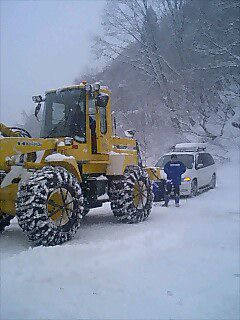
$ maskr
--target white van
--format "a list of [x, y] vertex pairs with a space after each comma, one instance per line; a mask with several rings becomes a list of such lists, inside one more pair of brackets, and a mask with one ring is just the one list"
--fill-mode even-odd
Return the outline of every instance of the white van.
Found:
[[205, 151], [206, 147], [205, 144], [193, 143], [182, 143], [175, 146], [172, 151], [162, 156], [157, 162], [156, 166], [160, 167], [161, 175], [162, 179], [166, 179], [166, 175], [163, 170], [165, 164], [169, 161], [172, 154], [176, 154], [178, 159], [184, 163], [186, 167], [186, 172], [182, 176], [182, 180], [180, 188], [180, 194], [185, 195], [196, 196], [199, 191], [207, 187], [210, 188], [215, 188], [216, 184], [216, 168], [215, 163], [213, 158], [210, 154]]

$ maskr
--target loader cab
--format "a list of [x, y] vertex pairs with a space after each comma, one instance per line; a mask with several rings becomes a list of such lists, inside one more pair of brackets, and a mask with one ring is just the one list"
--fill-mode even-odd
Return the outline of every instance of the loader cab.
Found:
[[98, 90], [94, 90], [92, 85], [79, 85], [58, 90], [54, 90], [46, 92], [44, 106], [43, 119], [41, 131], [41, 137], [54, 137], [58, 138], [65, 137], [71, 137], [76, 144], [86, 145], [85, 150], [89, 150], [89, 152], [93, 154], [100, 153], [108, 153], [109, 145], [108, 141], [111, 135], [111, 118], [109, 100], [109, 92], [106, 90], [100, 90], [100, 85]]

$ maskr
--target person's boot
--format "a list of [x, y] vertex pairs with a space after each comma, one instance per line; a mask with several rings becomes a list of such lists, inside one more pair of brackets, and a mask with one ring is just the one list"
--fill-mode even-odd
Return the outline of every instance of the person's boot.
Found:
[[165, 203], [161, 206], [164, 207], [168, 207], [168, 205], [169, 204]]
[[180, 206], [179, 201], [179, 196], [175, 196], [175, 206], [178, 207]]
[[169, 195], [164, 195], [164, 199], [165, 203], [161, 206], [165, 207], [168, 207], [169, 199]]

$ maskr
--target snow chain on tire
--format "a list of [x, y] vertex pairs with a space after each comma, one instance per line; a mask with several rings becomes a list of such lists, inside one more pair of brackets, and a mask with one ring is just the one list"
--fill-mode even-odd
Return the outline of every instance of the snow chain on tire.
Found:
[[[81, 188], [76, 178], [64, 168], [60, 167], [44, 167], [44, 168], [32, 174], [32, 176], [24, 183], [20, 187], [18, 194], [16, 206], [16, 212], [20, 226], [27, 235], [30, 240], [35, 242], [36, 245], [52, 246], [60, 244], [71, 239], [79, 227], [82, 216], [83, 208], [83, 198]], [[51, 200], [53, 196], [62, 197], [62, 205]], [[66, 203], [68, 198], [72, 199], [67, 205]], [[58, 215], [58, 218], [53, 219], [54, 215]], [[52, 210], [48, 208], [53, 205]], [[65, 214], [65, 220], [63, 220], [63, 215]], [[63, 189], [65, 193], [63, 196]]]
[[[139, 167], [130, 166], [126, 169], [123, 177], [114, 179], [110, 182], [109, 191], [109, 196], [111, 203], [111, 208], [115, 217], [120, 221], [126, 223], [135, 223], [143, 221], [149, 216], [152, 206], [153, 199], [152, 188], [151, 182], [148, 175], [146, 171]], [[141, 194], [141, 197], [137, 205], [136, 203], [136, 197], [139, 197]], [[143, 188], [142, 192], [136, 191], [139, 187]]]

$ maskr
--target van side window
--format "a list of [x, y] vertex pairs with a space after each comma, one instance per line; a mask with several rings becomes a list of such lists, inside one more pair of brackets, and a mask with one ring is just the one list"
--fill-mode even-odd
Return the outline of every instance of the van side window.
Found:
[[204, 158], [202, 153], [200, 153], [197, 158], [197, 165], [202, 164], [203, 164], [203, 168], [205, 166], [204, 162]]
[[199, 156], [199, 158], [201, 162], [199, 162], [199, 161], [198, 159], [198, 164], [199, 163], [203, 163], [203, 167], [206, 167], [214, 164], [214, 161], [212, 157], [209, 153], [201, 153]]
[[206, 165], [207, 166], [213, 165], [215, 163], [213, 158], [209, 153], [205, 153], [207, 154], [204, 154]]

